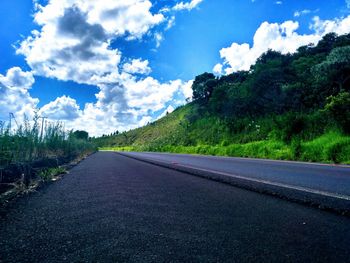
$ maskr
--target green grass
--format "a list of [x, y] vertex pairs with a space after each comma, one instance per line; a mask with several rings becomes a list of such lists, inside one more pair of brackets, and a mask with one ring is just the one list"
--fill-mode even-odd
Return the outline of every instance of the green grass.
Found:
[[[196, 113], [195, 105], [188, 104], [152, 124], [111, 137], [99, 138], [97, 142], [101, 150], [166, 152], [240, 157], [264, 158], [268, 159], [350, 164], [350, 137], [342, 134], [336, 126], [327, 118], [321, 110], [302, 115], [304, 127], [300, 133], [293, 133], [293, 115], [289, 114], [263, 117], [254, 120], [246, 118], [236, 120], [231, 124], [214, 116]], [[194, 121], [190, 119], [195, 115]]]
[[281, 160], [289, 160], [315, 162], [350, 164], [350, 137], [345, 136], [338, 132], [329, 132], [313, 140], [300, 142], [300, 146], [296, 147], [293, 143], [289, 144], [275, 140], [262, 140], [243, 144], [215, 145], [180, 146], [166, 145], [155, 149], [151, 147], [130, 146], [122, 147], [101, 147], [100, 150], [127, 151], [154, 151], [174, 153], [196, 154], [222, 156], [259, 158]]
[[48, 168], [43, 170], [38, 173], [40, 174], [38, 174], [41, 179], [45, 181], [49, 181], [53, 179], [57, 176], [63, 174], [65, 174], [67, 171], [62, 167], [55, 167], [53, 168]]
[[313, 161], [330, 162], [339, 163], [350, 164], [350, 136], [345, 136], [337, 132], [330, 132], [311, 141], [302, 143], [302, 149], [301, 160], [306, 161]]
[[[28, 185], [33, 176], [33, 164], [37, 165], [41, 162], [40, 168], [48, 168], [45, 164], [47, 160], [53, 160], [58, 166], [59, 162], [69, 162], [82, 155], [87, 154], [96, 150], [96, 146], [92, 143], [86, 140], [77, 139], [71, 131], [64, 130], [63, 126], [60, 122], [44, 125], [43, 129], [38, 117], [36, 116], [33, 121], [25, 120], [23, 124], [16, 128], [15, 130], [8, 127], [1, 127], [0, 132], [0, 169], [2, 173], [2, 180], [7, 182], [10, 177], [12, 181], [23, 177], [24, 183]], [[45, 172], [43, 176], [45, 177]]]

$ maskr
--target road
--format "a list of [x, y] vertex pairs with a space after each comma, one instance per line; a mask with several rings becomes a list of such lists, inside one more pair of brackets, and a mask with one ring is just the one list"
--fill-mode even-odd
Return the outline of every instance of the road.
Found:
[[284, 184], [292, 186], [304, 187], [309, 189], [313, 189], [330, 193], [338, 194], [350, 197], [350, 166], [332, 165], [299, 162], [279, 161], [256, 159], [225, 157], [206, 156], [182, 154], [152, 153], [143, 153], [133, 152], [125, 154], [137, 157], [141, 157], [146, 159], [155, 160], [208, 170], [222, 172], [230, 174], [242, 176], [247, 178], [260, 179]]
[[350, 218], [342, 216], [238, 188], [228, 185], [145, 163], [110, 152], [100, 152], [91, 156], [72, 169], [63, 179], [53, 183], [34, 193], [21, 198], [12, 204], [0, 222], [0, 262], [208, 262], [349, 262], [350, 254]]

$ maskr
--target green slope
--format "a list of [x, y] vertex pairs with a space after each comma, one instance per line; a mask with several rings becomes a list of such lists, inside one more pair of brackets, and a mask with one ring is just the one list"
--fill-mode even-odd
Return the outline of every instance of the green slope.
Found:
[[101, 150], [134, 151], [150, 151], [180, 153], [212, 155], [240, 157], [247, 157], [288, 160], [310, 161], [314, 162], [337, 163], [350, 164], [350, 137], [343, 134], [337, 129], [331, 127], [322, 134], [316, 135], [312, 139], [298, 140], [294, 140], [288, 143], [280, 139], [276, 134], [275, 127], [271, 119], [265, 118], [255, 121], [256, 125], [261, 127], [258, 132], [255, 127], [250, 129], [251, 126], [242, 133], [232, 135], [227, 124], [218, 118], [205, 116], [198, 119], [191, 124], [188, 120], [195, 109], [195, 105], [189, 104], [178, 109], [159, 120], [146, 126], [113, 136], [109, 136], [98, 138], [97, 141]]
[[193, 84], [193, 102], [179, 108], [159, 120], [140, 128], [118, 134], [100, 137], [94, 139], [101, 149], [144, 151], [155, 151], [249, 157], [342, 163], [350, 163], [350, 34], [342, 36], [330, 34], [324, 37], [316, 47], [301, 47], [297, 53], [284, 55], [274, 51], [269, 51], [261, 56], [249, 71], [236, 72], [226, 76], [216, 77], [210, 73], [205, 73], [196, 77]]

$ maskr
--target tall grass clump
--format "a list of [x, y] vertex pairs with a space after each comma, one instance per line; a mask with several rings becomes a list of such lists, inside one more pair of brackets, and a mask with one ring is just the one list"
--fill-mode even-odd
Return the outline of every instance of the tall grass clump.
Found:
[[339, 132], [332, 131], [334, 132], [329, 132], [311, 141], [301, 143], [302, 153], [300, 159], [304, 161], [319, 161], [326, 162], [341, 163], [350, 164], [350, 137], [342, 134]]
[[43, 169], [52, 168], [71, 161], [78, 157], [95, 151], [95, 146], [88, 140], [82, 140], [77, 138], [72, 131], [66, 131], [60, 122], [43, 124], [39, 121], [39, 117], [35, 116], [31, 122], [25, 117], [23, 123], [13, 130], [10, 126], [0, 128], [0, 182], [2, 186], [20, 180], [26, 185]]

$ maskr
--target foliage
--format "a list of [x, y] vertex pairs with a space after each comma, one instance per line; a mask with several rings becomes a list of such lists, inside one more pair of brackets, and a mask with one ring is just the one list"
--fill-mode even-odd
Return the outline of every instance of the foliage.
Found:
[[47, 181], [51, 180], [56, 176], [63, 174], [67, 172], [64, 168], [60, 167], [56, 167], [52, 168], [48, 168], [44, 169], [38, 173], [39, 177], [45, 181]]
[[335, 96], [331, 96], [327, 99], [327, 103], [325, 107], [325, 110], [330, 113], [330, 114], [345, 133], [350, 134], [350, 93], [348, 92], [342, 92]]
[[70, 161], [80, 156], [97, 150], [94, 144], [85, 140], [77, 138], [72, 131], [68, 132], [63, 129], [63, 125], [59, 122], [46, 125], [40, 125], [38, 116], [35, 116], [32, 122], [25, 118], [24, 123], [15, 130], [8, 127], [4, 127], [0, 131], [0, 168], [2, 175], [0, 179], [4, 182], [10, 183], [22, 177], [25, 184], [29, 184], [30, 181], [35, 174], [37, 169], [56, 167], [61, 164]]
[[331, 162], [349, 162], [349, 140], [346, 134], [350, 134], [350, 65], [350, 34], [341, 36], [332, 33], [324, 36], [322, 40], [315, 46], [310, 45], [299, 48], [295, 54], [283, 54], [270, 50], [261, 56], [249, 71], [240, 71], [225, 76], [217, 77], [210, 73], [205, 73], [196, 77], [193, 84], [193, 101], [159, 120], [144, 127], [114, 135], [93, 140], [101, 147], [115, 147], [119, 149], [153, 151], [162, 151], [237, 156]]
[[196, 100], [208, 100], [212, 94], [213, 90], [217, 83], [217, 81], [215, 77], [212, 73], [203, 73], [195, 78], [192, 88], [193, 90], [193, 99]]
[[345, 90], [349, 90], [349, 86], [350, 76], [350, 46], [346, 46], [344, 47], [338, 47], [332, 50], [325, 60], [314, 68], [314, 72], [316, 76], [318, 81], [321, 82], [325, 81], [333, 86], [334, 83], [337, 87], [337, 91], [341, 92]]
[[200, 145], [192, 146], [170, 145], [154, 148], [152, 146], [142, 147], [138, 146], [118, 147], [102, 147], [101, 150], [126, 151], [153, 151], [175, 153], [195, 154], [224, 156], [243, 157], [260, 158], [280, 160], [292, 160], [320, 162], [329, 163], [333, 162], [338, 163], [350, 164], [350, 138], [337, 132], [329, 132], [310, 141], [293, 140], [292, 144], [287, 144], [281, 141], [271, 139], [260, 141], [256, 141], [244, 144], [240, 143], [225, 145]]
[[88, 140], [89, 136], [88, 132], [79, 130], [75, 131], [71, 134], [77, 139], [86, 140]]

